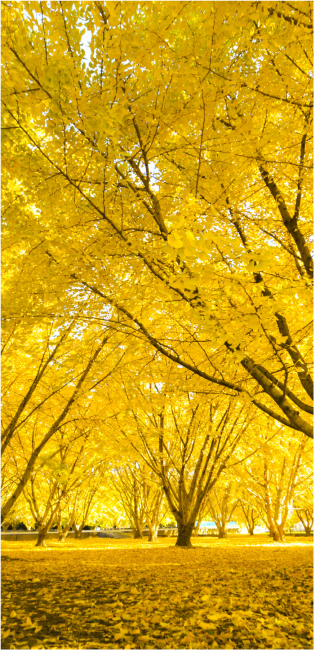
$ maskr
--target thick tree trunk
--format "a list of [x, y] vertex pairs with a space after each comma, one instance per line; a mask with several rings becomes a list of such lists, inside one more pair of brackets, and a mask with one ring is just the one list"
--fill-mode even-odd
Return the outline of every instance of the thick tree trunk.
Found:
[[254, 529], [250, 528], [249, 529], [249, 535], [252, 536], [254, 535]]
[[221, 528], [218, 533], [218, 538], [223, 539], [221, 538], [226, 538], [227, 536], [227, 535], [226, 531]]
[[311, 536], [312, 534], [312, 527], [310, 526], [304, 526], [305, 530], [306, 537], [307, 536]]
[[157, 532], [157, 528], [155, 529], [149, 529], [149, 533], [148, 540], [150, 542], [157, 542], [157, 537], [158, 539]]
[[133, 531], [133, 538], [136, 539], [143, 539], [143, 535], [141, 530], [134, 528]]
[[280, 530], [276, 530], [272, 532], [272, 536], [274, 541], [281, 542], [285, 542], [285, 536], [283, 531]]
[[38, 535], [37, 540], [35, 546], [36, 547], [43, 547], [47, 546], [46, 543], [46, 533], [44, 532], [38, 532]]
[[192, 548], [191, 538], [194, 527], [194, 523], [185, 525], [181, 524], [178, 524], [178, 536], [177, 541], [175, 546], [180, 547], [188, 548]]

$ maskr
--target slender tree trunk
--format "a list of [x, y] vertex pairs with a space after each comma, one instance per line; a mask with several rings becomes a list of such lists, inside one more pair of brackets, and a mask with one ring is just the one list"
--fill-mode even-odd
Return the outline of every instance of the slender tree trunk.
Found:
[[281, 523], [283, 524], [277, 525], [278, 535], [278, 539], [274, 540], [277, 541], [284, 542], [286, 541], [285, 538], [284, 524], [285, 522]]
[[304, 529], [306, 536], [310, 536], [312, 532], [313, 528], [313, 517], [311, 517], [309, 510], [305, 510], [305, 517], [303, 517], [299, 510], [297, 513], [298, 517], [304, 528]]
[[256, 523], [256, 521], [254, 517], [254, 509], [249, 506], [244, 507], [246, 506], [240, 501], [240, 505], [245, 518], [246, 525], [249, 535], [254, 535], [254, 530]]
[[61, 528], [61, 533], [59, 530], [59, 536], [58, 541], [63, 542], [64, 542], [72, 525], [72, 519], [69, 519], [69, 520], [64, 529], [62, 530]]
[[177, 547], [192, 548], [191, 538], [194, 527], [194, 523], [190, 523], [186, 524], [178, 523], [178, 536], [176, 544]]
[[62, 521], [61, 512], [59, 508], [56, 520], [57, 518], [58, 534], [59, 532], [58, 539], [59, 542], [62, 537], [63, 532], [62, 527]]
[[158, 532], [158, 528], [161, 516], [161, 510], [164, 498], [164, 494], [161, 489], [155, 496], [153, 500], [153, 504], [150, 511], [148, 500], [148, 491], [147, 486], [145, 483], [143, 486], [143, 492], [144, 504], [146, 516], [146, 521], [149, 531], [148, 542], [157, 542]]
[[149, 530], [148, 542], [157, 542], [158, 534], [158, 525], [154, 527], [148, 524]]
[[72, 527], [74, 531], [74, 536], [76, 540], [78, 537], [79, 528], [73, 521], [72, 526]]
[[192, 535], [196, 537], [198, 536], [200, 527], [202, 522], [202, 520], [200, 517], [196, 527], [195, 526], [192, 532]]

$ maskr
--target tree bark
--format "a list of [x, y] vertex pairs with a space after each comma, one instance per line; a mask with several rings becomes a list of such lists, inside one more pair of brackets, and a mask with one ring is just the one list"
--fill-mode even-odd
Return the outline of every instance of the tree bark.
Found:
[[161, 510], [163, 502], [164, 497], [164, 493], [161, 488], [154, 496], [149, 506], [148, 496], [150, 491], [145, 481], [143, 487], [143, 493], [144, 505], [146, 517], [146, 521], [149, 531], [148, 542], [157, 542], [158, 532], [158, 528], [161, 516]]
[[304, 517], [301, 513], [300, 509], [297, 510], [297, 515], [304, 528], [304, 529], [306, 536], [310, 536], [312, 532], [313, 528], [313, 516], [310, 512], [310, 510], [306, 508], [303, 512], [304, 512]]
[[200, 517], [196, 527], [195, 526], [193, 532], [192, 530], [192, 535], [196, 537], [199, 535], [200, 525], [201, 527], [202, 520]]
[[283, 542], [287, 541], [285, 539], [284, 531], [278, 530], [276, 530], [271, 533], [274, 541], [279, 542]]
[[63, 530], [59, 531], [59, 536], [58, 541], [63, 542], [64, 542], [67, 536], [72, 524], [72, 520], [70, 519]]
[[250, 536], [254, 535], [254, 531], [256, 523], [257, 517], [254, 516], [254, 508], [247, 504], [241, 500], [240, 501], [240, 506], [245, 518], [245, 521], [248, 532]]
[[149, 529], [149, 533], [148, 540], [150, 542], [157, 542], [158, 536], [157, 531], [159, 530], [156, 528], [154, 529]]
[[38, 532], [38, 535], [35, 547], [45, 547], [47, 546], [46, 541], [46, 534], [48, 533], [42, 532]]
[[143, 536], [142, 531], [136, 528], [133, 528], [133, 538], [136, 539], [143, 539]]
[[188, 548], [192, 548], [191, 538], [194, 527], [194, 523], [190, 523], [185, 525], [183, 524], [178, 523], [178, 534], [177, 541], [175, 546], [179, 547]]

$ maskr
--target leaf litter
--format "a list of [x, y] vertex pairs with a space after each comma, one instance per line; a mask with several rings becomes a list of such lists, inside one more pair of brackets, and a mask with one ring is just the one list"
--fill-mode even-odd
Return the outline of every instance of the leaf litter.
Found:
[[49, 540], [47, 548], [35, 549], [30, 542], [3, 542], [2, 547], [2, 649], [105, 648], [189, 648], [279, 648], [312, 648], [312, 545], [310, 540], [275, 544], [265, 537], [247, 538], [238, 538], [195, 540], [196, 548], [187, 550], [169, 546], [169, 540], [161, 540], [152, 545], [140, 540], [107, 540], [90, 539], [60, 544]]

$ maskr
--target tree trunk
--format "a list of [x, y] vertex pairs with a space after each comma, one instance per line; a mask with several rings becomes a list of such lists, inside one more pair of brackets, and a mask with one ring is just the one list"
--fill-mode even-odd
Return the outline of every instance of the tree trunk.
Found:
[[38, 532], [38, 535], [37, 540], [35, 546], [36, 547], [43, 547], [47, 546], [46, 543], [46, 533], [44, 532]]
[[136, 539], [143, 539], [143, 536], [142, 531], [136, 528], [133, 528], [133, 538]]
[[272, 536], [274, 541], [279, 542], [285, 542], [285, 538], [284, 531], [283, 531], [279, 529], [272, 532]]
[[164, 494], [161, 489], [155, 496], [153, 500], [153, 507], [149, 508], [148, 497], [148, 491], [147, 486], [144, 482], [143, 490], [143, 494], [145, 510], [146, 518], [146, 523], [149, 529], [148, 542], [157, 542], [158, 532], [158, 528], [161, 516], [161, 510], [164, 498]]
[[254, 535], [254, 528], [249, 527], [249, 535], [252, 536]]
[[216, 517], [216, 519], [214, 519], [218, 532], [218, 538], [222, 539], [227, 537], [226, 528], [226, 524], [227, 523], [219, 521]]
[[63, 533], [62, 526], [62, 522], [61, 511], [60, 506], [57, 511], [56, 524], [57, 522], [58, 530], [58, 534], [59, 532], [58, 538], [58, 542], [61, 538]]
[[186, 524], [186, 525], [178, 523], [178, 534], [177, 541], [175, 546], [180, 547], [188, 548], [192, 548], [191, 538], [194, 527], [194, 523], [190, 524]]
[[72, 524], [72, 521], [70, 520], [63, 530], [59, 531], [59, 536], [58, 541], [63, 542], [64, 542], [67, 536]]
[[149, 533], [148, 540], [150, 542], [157, 542], [157, 537], [158, 539], [157, 532], [157, 528], [153, 529], [149, 529]]
[[42, 519], [40, 523], [37, 519], [38, 535], [37, 540], [35, 546], [37, 547], [41, 547], [46, 546], [46, 537], [54, 518], [55, 511], [56, 510], [52, 509], [51, 514], [48, 520], [47, 519], [45, 525]]
[[297, 512], [298, 517], [304, 528], [304, 529], [306, 536], [310, 536], [313, 528], [313, 517], [310, 516], [309, 510], [305, 510], [305, 517], [303, 517], [299, 509]]
[[72, 527], [74, 529], [75, 539], [82, 539], [82, 532], [84, 525], [85, 522], [83, 522], [80, 526], [76, 526], [75, 522], [74, 524], [73, 522]]
[[198, 536], [200, 527], [202, 522], [202, 519], [199, 519], [199, 520], [196, 527], [195, 526], [192, 532], [192, 535], [196, 537]]

